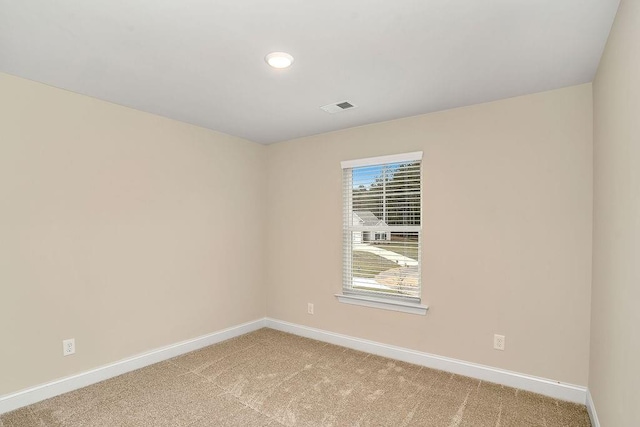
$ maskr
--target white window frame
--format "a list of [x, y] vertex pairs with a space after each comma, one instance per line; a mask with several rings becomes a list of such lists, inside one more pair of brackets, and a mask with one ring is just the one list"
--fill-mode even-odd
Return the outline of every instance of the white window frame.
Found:
[[[349, 285], [345, 267], [344, 280], [341, 293], [335, 295], [340, 303], [344, 303], [388, 310], [398, 311], [407, 313], [425, 315], [429, 307], [421, 303], [421, 296], [417, 298], [400, 298], [396, 296], [370, 295], [353, 290]], [[351, 160], [341, 162], [342, 169], [350, 169], [367, 166], [373, 166], [397, 163], [417, 161], [421, 162], [420, 170], [421, 178], [420, 193], [422, 202], [422, 194], [423, 190], [422, 179], [423, 170], [422, 165], [423, 151]], [[352, 217], [353, 210], [351, 195], [344, 192], [351, 191], [351, 185], [343, 181], [343, 194], [344, 206], [343, 233], [344, 239], [343, 260], [345, 264], [351, 260], [353, 244], [353, 236], [352, 229], [349, 223]], [[418, 257], [418, 269], [421, 276], [422, 222], [422, 208], [420, 212], [420, 226], [393, 226], [393, 231], [415, 231], [419, 232]], [[420, 276], [421, 291], [422, 293], [422, 281]]]

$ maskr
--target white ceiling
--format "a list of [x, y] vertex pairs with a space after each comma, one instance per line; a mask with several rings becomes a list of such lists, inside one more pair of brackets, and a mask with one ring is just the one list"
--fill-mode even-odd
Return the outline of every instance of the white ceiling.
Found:
[[[318, 133], [583, 83], [592, 81], [620, 0], [101, 0], [0, 0], [0, 71], [263, 143], [269, 143]], [[268, 52], [283, 50], [295, 56], [295, 63], [289, 70], [273, 70], [263, 60]], [[318, 107], [347, 99], [359, 108], [335, 114], [327, 114]]]

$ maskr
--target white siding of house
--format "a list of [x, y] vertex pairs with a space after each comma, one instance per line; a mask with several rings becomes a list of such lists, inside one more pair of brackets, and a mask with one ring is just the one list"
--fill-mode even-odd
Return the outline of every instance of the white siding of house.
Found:
[[[363, 241], [363, 232], [354, 232], [353, 235], [353, 243], [362, 243]], [[352, 225], [355, 226], [361, 225], [364, 222], [354, 213], [352, 216]]]

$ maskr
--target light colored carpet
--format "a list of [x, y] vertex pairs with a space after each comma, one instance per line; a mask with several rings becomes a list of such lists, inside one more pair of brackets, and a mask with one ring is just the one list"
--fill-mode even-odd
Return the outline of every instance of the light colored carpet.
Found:
[[498, 385], [384, 358], [268, 329], [261, 330], [227, 341], [5, 414], [0, 419], [1, 427], [62, 426], [66, 427], [115, 426], [189, 426], [194, 427], [217, 426], [417, 426], [452, 427], [561, 426], [590, 427], [590, 422], [585, 407]]

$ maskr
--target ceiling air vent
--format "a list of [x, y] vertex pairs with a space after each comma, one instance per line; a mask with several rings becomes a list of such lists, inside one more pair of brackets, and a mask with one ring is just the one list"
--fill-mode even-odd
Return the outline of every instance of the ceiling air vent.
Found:
[[343, 101], [331, 104], [330, 104], [320, 107], [322, 110], [328, 113], [332, 114], [355, 108], [357, 107], [356, 105], [348, 101]]

